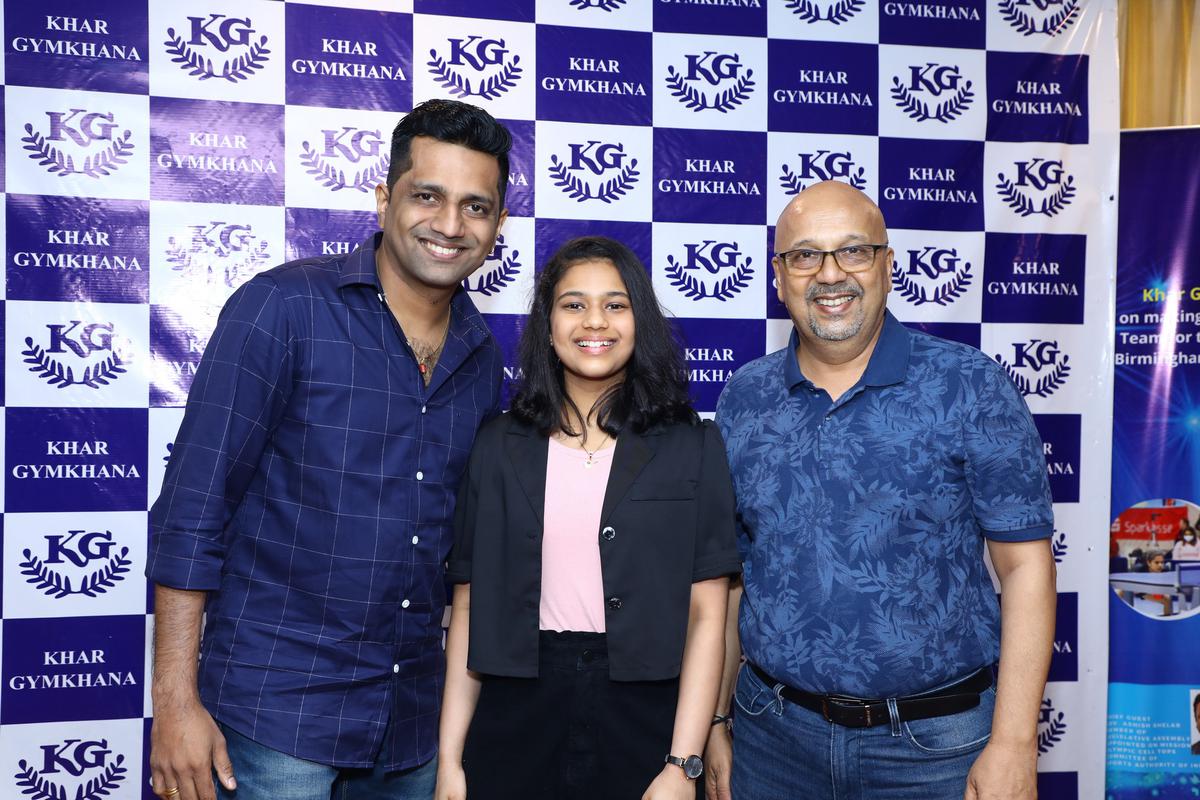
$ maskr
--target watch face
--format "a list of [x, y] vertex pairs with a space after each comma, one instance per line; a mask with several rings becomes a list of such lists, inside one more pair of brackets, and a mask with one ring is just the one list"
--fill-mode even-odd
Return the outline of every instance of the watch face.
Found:
[[693, 780], [698, 778], [702, 775], [704, 767], [701, 757], [697, 755], [691, 755], [686, 758], [682, 766], [686, 777]]

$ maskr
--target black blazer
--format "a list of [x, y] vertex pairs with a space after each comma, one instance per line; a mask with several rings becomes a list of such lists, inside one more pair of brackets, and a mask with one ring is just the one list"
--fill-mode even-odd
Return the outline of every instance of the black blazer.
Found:
[[[675, 424], [640, 435], [624, 431], [617, 438], [598, 531], [605, 602], [605, 621], [612, 680], [665, 680], [679, 676], [687, 630], [692, 582], [739, 572], [741, 563], [736, 549], [734, 496], [723, 442], [713, 422], [695, 425]], [[506, 413], [486, 424], [477, 437], [458, 496], [453, 547], [447, 573], [452, 583], [471, 583], [468, 668], [482, 673], [515, 677], [537, 677], [542, 543], [548, 439]]]

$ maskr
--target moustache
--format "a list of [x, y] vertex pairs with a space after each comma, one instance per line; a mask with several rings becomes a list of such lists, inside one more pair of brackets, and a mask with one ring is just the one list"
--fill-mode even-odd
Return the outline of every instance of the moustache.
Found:
[[849, 294], [860, 298], [863, 294], [863, 290], [860, 285], [848, 279], [836, 284], [813, 284], [806, 290], [805, 297], [806, 301], [812, 301], [820, 297]]

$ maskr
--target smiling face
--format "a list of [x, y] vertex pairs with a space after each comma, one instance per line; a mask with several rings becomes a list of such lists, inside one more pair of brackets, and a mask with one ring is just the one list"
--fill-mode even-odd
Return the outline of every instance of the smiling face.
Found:
[[[873, 342], [883, 322], [893, 256], [890, 248], [876, 254], [870, 268], [851, 274], [842, 270], [832, 255], [826, 256], [819, 271], [811, 275], [792, 275], [778, 257], [774, 260], [778, 297], [787, 307], [803, 344], [818, 354], [831, 343], [849, 342], [848, 349], [860, 352]], [[780, 217], [776, 231], [775, 251], [782, 252], [802, 248], [829, 251], [857, 244], [882, 244], [888, 238], [881, 213], [866, 195], [841, 182], [830, 181], [809, 187], [792, 201]]]
[[563, 273], [554, 290], [554, 303], [550, 317], [551, 338], [555, 352], [563, 367], [564, 385], [569, 395], [574, 395], [576, 389], [583, 389], [590, 394], [602, 391], [623, 380], [625, 368], [633, 354], [635, 341], [635, 322], [627, 289], [616, 267], [608, 260], [589, 260], [573, 264]]
[[499, 209], [498, 183], [499, 167], [495, 156], [419, 135], [411, 141], [411, 168], [399, 176], [390, 189], [381, 185], [376, 188], [378, 223], [383, 232], [382, 244], [377, 252], [377, 263], [381, 273], [387, 270], [414, 288], [451, 290], [480, 266], [493, 247], [500, 226], [506, 217], [506, 212]]

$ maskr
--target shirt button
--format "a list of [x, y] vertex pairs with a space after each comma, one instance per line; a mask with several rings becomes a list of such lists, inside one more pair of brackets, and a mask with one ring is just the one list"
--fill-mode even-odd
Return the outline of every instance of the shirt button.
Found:
[[421, 414], [425, 414], [428, 408], [424, 405], [422, 405], [421, 410], [420, 409]]
[[416, 479], [416, 480], [420, 481], [423, 480], [423, 472], [421, 471], [417, 471], [415, 475]]
[[614, 528], [610, 526], [607, 526], [601, 530], [601, 536], [604, 540], [609, 541], [615, 538], [615, 532]]
[[408, 599], [404, 599], [401, 604], [402, 608], [406, 609], [410, 606], [410, 602]]
[[412, 544], [414, 545], [418, 544], [419, 541], [419, 537], [414, 535], [411, 540]]
[[616, 610], [622, 608], [622, 600], [618, 597], [610, 597], [607, 601], [607, 605], [609, 609]]
[[400, 671], [400, 665], [398, 664], [394, 664], [393, 667], [393, 673], [397, 675]]

